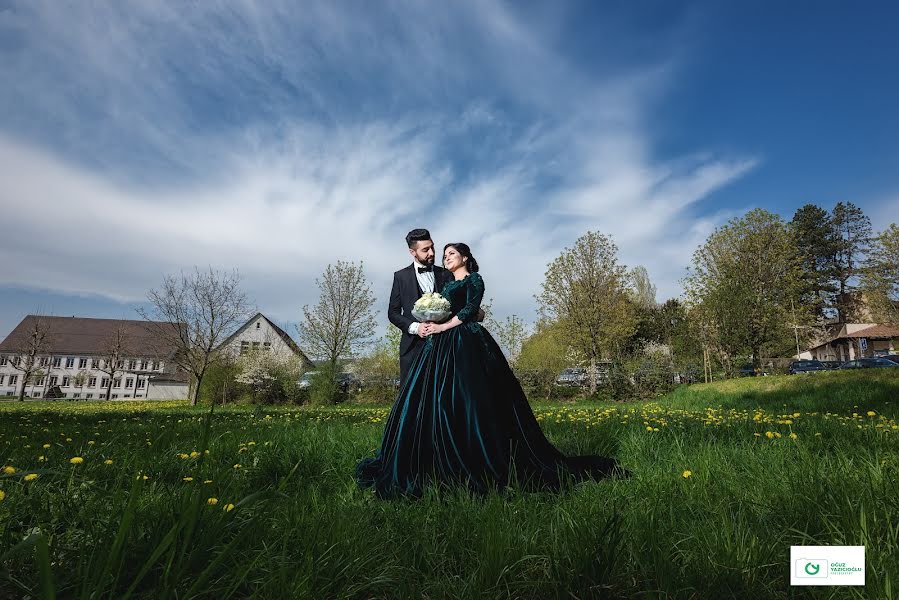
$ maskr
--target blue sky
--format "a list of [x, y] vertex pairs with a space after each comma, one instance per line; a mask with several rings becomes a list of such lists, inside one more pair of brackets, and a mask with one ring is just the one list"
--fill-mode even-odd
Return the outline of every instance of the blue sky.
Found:
[[437, 242], [466, 241], [473, 247], [498, 317], [514, 313], [531, 320], [547, 264], [588, 229], [612, 235], [625, 265], [647, 267], [661, 300], [677, 295], [692, 252], [715, 227], [757, 205], [789, 217], [807, 201], [829, 209], [838, 201], [852, 201], [864, 209], [878, 231], [899, 218], [899, 10], [891, 3], [783, 2], [478, 2], [138, 2], [130, 3], [0, 2], [0, 252], [0, 337], [28, 313], [135, 318], [134, 310], [165, 275], [196, 265], [238, 270], [258, 308], [293, 333], [303, 305], [316, 301], [315, 277], [335, 260], [364, 260], [384, 326], [392, 272], [408, 263], [403, 237], [410, 228], [428, 226]]

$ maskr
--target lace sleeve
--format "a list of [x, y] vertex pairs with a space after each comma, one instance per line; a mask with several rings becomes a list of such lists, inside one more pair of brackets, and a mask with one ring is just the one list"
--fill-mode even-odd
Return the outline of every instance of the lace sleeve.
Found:
[[471, 322], [476, 321], [478, 313], [484, 294], [485, 288], [483, 280], [477, 272], [469, 274], [466, 288], [466, 304], [456, 315], [461, 322]]

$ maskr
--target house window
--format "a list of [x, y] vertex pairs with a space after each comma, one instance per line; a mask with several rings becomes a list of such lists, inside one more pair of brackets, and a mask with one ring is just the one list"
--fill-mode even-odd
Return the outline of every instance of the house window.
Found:
[[49, 379], [49, 386], [52, 387], [57, 385], [58, 383], [58, 376], [50, 376]]
[[98, 359], [91, 359], [90, 364], [90, 368], [93, 369], [99, 368], [100, 364], [100, 360]]
[[124, 398], [130, 398], [131, 396], [130, 394], [126, 394], [125, 393]]
[[92, 399], [94, 397], [93, 393], [90, 393], [86, 394], [86, 399]]
[[160, 370], [160, 362], [158, 361], [154, 361], [153, 366], [153, 370], [157, 371]]
[[6, 355], [0, 355], [0, 366], [4, 366], [8, 363], [8, 359]]
[[70, 383], [70, 378], [67, 376], [63, 376], [62, 381], [62, 387], [69, 387]]
[[137, 389], [143, 389], [145, 385], [146, 381], [145, 379], [138, 378], [137, 383]]
[[52, 366], [57, 368], [61, 366], [61, 357], [53, 357], [52, 360]]
[[101, 387], [105, 389], [108, 387], [109, 383], [109, 378], [107, 377], [103, 377], [101, 381]]
[[113, 387], [118, 388], [122, 387], [121, 386], [121, 378], [115, 378], [113, 381]]
[[124, 367], [124, 360], [118, 360], [116, 363], [116, 367], [119, 369], [123, 369]]
[[133, 387], [134, 379], [132, 378], [126, 378], [125, 383], [125, 387], [127, 388], [131, 388]]
[[88, 387], [96, 387], [97, 382], [97, 378], [95, 377], [90, 377], [88, 380]]
[[260, 329], [260, 324], [261, 326], [260, 322], [256, 322], [256, 329]]
[[9, 378], [8, 385], [17, 385], [18, 375], [9, 375]]
[[132, 371], [136, 369], [137, 363], [137, 361], [135, 360], [130, 360], [128, 369]]
[[39, 391], [32, 393], [32, 397], [36, 398], [40, 398], [41, 396], [41, 392]]
[[263, 345], [263, 349], [267, 351], [270, 351], [271, 349], [271, 343], [269, 342], [264, 342]]
[[147, 366], [147, 361], [142, 360], [139, 365], [139, 369], [143, 371], [144, 370], [146, 370]]
[[74, 366], [74, 358], [66, 358], [65, 368], [73, 368]]
[[73, 398], [77, 398], [76, 399], [81, 397], [81, 394], [79, 393], [74, 393], [73, 396]]
[[243, 355], [250, 351], [250, 343], [247, 341], [242, 341], [241, 343], [240, 354]]
[[79, 369], [83, 369], [87, 367], [88, 360], [85, 358], [79, 358], [79, 363], [78, 361], [79, 367]]
[[118, 398], [118, 394], [112, 394], [111, 397], [111, 399], [116, 399]]
[[47, 357], [41, 357], [39, 360], [39, 364], [42, 368], [43, 367], [47, 366], [49, 362], [49, 358]]
[[2, 385], [4, 384], [5, 376], [6, 375], [0, 374], [0, 385]]
[[43, 376], [41, 376], [36, 383], [36, 385], [43, 386], [46, 378]]
[[13, 365], [16, 367], [20, 366], [22, 361], [22, 360], [21, 356], [16, 356], [13, 360]]
[[252, 342], [252, 346], [254, 350], [257, 350], [259, 348], [260, 344], [260, 342]]

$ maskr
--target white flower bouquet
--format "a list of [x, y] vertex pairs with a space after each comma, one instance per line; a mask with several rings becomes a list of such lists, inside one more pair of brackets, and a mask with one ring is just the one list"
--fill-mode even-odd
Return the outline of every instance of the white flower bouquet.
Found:
[[449, 301], [438, 293], [432, 292], [423, 295], [414, 305], [412, 311], [412, 315], [423, 322], [427, 321], [439, 323], [449, 318], [451, 314]]

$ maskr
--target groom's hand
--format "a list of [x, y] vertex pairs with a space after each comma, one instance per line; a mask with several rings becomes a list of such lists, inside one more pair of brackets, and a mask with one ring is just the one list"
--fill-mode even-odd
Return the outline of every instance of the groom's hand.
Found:
[[422, 322], [418, 328], [418, 333], [419, 337], [424, 338], [431, 334], [430, 330], [431, 324], [427, 322]]

